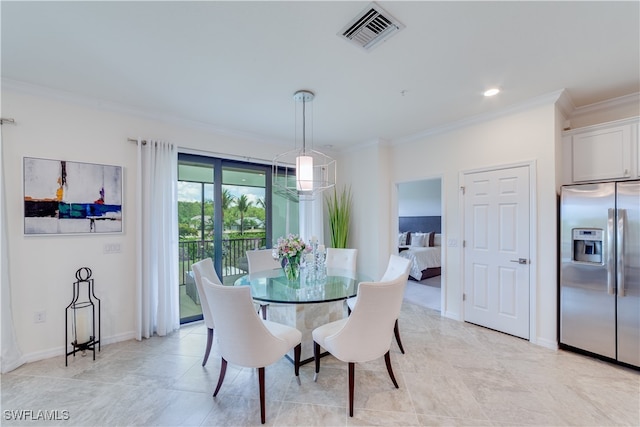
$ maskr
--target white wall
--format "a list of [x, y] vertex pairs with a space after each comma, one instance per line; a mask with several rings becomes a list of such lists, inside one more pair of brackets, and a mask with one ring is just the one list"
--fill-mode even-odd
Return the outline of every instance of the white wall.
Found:
[[441, 179], [429, 179], [400, 183], [398, 186], [398, 216], [402, 217], [407, 216], [441, 216]]
[[[14, 321], [18, 343], [27, 362], [64, 353], [64, 310], [71, 300], [75, 270], [86, 265], [93, 270], [96, 294], [102, 304], [102, 344], [132, 338], [134, 333], [135, 234], [135, 203], [136, 145], [127, 141], [128, 136], [171, 141], [181, 147], [204, 152], [220, 152], [253, 158], [270, 159], [287, 147], [218, 136], [206, 131], [96, 108], [91, 105], [80, 105], [2, 88], [2, 114], [4, 118], [14, 118], [17, 125], [3, 125], [4, 164], [7, 187], [8, 230], [1, 230], [9, 235], [9, 264]], [[22, 220], [22, 160], [24, 156], [124, 166], [123, 233], [106, 235], [24, 236]], [[122, 253], [103, 254], [104, 244], [119, 243]], [[34, 312], [46, 311], [46, 322], [34, 324]]]
[[[556, 164], [557, 124], [556, 111], [553, 100], [546, 103], [502, 117], [426, 137], [422, 139], [393, 146], [390, 151], [390, 159], [386, 166], [381, 165], [379, 172], [390, 177], [390, 183], [399, 183], [424, 179], [435, 176], [441, 176], [443, 180], [443, 234], [448, 238], [454, 238], [461, 242], [460, 216], [459, 177], [462, 172], [501, 165], [535, 161], [537, 168], [536, 196], [537, 217], [532, 218], [538, 229], [536, 244], [538, 252], [531, 257], [538, 261], [532, 266], [537, 272], [536, 294], [538, 298], [537, 325], [537, 336], [532, 340], [551, 347], [556, 346], [556, 185], [555, 170]], [[462, 320], [462, 266], [461, 249], [459, 244], [457, 248], [444, 246], [444, 263], [445, 316]], [[378, 264], [385, 263], [384, 254], [393, 251], [390, 238], [384, 236], [384, 229], [388, 231], [388, 236], [395, 236], [397, 222], [379, 217], [376, 224], [370, 216], [366, 224], [367, 234], [362, 227], [354, 244], [357, 248], [363, 248], [372, 256], [379, 252]], [[397, 204], [397, 192], [394, 185], [383, 185], [375, 191], [371, 190], [372, 179], [352, 182], [354, 193], [358, 195], [377, 193], [378, 209], [386, 211], [388, 201]], [[352, 167], [355, 174], [364, 172], [362, 158], [354, 155], [347, 167]], [[386, 251], [378, 250], [370, 245], [388, 246]], [[371, 233], [376, 233], [379, 240], [371, 239]]]
[[[396, 231], [397, 229], [397, 207], [392, 205], [390, 201], [391, 191], [391, 182], [389, 173], [388, 160], [390, 156], [390, 147], [384, 141], [375, 141], [363, 147], [342, 154], [338, 160], [339, 170], [338, 180], [351, 186], [353, 199], [351, 228], [349, 242], [350, 246], [358, 249], [358, 268], [370, 275], [372, 279], [377, 280], [381, 277], [385, 270], [392, 247], [388, 228], [392, 217], [396, 217]], [[397, 241], [397, 234], [393, 241]]]

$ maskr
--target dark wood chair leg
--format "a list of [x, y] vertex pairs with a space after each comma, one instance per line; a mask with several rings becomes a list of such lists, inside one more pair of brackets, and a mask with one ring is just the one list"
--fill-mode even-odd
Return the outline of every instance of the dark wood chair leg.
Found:
[[221, 365], [218, 383], [213, 395], [215, 397], [218, 393], [224, 380], [225, 374], [226, 374], [227, 362], [223, 357], [221, 360]]
[[392, 369], [390, 358], [390, 352], [388, 351], [385, 355], [385, 361], [387, 369], [388, 372], [393, 383], [396, 388], [399, 388]]
[[295, 375], [298, 385], [302, 384], [301, 383], [299, 375], [300, 360], [301, 354], [301, 343], [294, 347], [294, 369]]
[[265, 368], [263, 367], [258, 368], [259, 378], [259, 383], [260, 403], [261, 419], [261, 423], [264, 424], [266, 419], [265, 402]]
[[398, 324], [398, 320], [396, 319], [394, 328], [394, 332], [395, 338], [402, 354], [406, 354], [405, 353], [400, 337], [399, 329]]
[[202, 364], [202, 366], [206, 366], [204, 365], [206, 364], [211, 350], [213, 339], [214, 334], [214, 330], [212, 328], [208, 328], [207, 344], [204, 357]]
[[352, 418], [353, 416], [353, 411], [354, 393], [355, 373], [354, 375], [355, 367], [355, 363], [351, 362], [348, 363], [349, 379], [349, 413]]
[[317, 377], [319, 372], [320, 366], [320, 345], [316, 342], [314, 340], [314, 355], [315, 367], [314, 382], [317, 382]]

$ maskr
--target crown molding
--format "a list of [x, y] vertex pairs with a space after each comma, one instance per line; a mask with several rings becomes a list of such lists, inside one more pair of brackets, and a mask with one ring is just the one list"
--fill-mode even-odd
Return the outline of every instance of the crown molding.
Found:
[[574, 108], [569, 117], [573, 119], [578, 117], [592, 114], [609, 109], [622, 108], [629, 106], [633, 106], [637, 107], [640, 106], [640, 92], [634, 93], [603, 101]]
[[43, 97], [72, 104], [118, 113], [161, 122], [183, 127], [189, 129], [203, 131], [217, 135], [240, 139], [252, 142], [273, 145], [279, 147], [289, 146], [289, 144], [282, 141], [247, 132], [217, 127], [206, 123], [181, 118], [155, 111], [144, 110], [126, 105], [76, 94], [72, 92], [50, 88], [10, 79], [1, 78], [2, 91], [7, 90], [25, 94]]
[[571, 97], [565, 89], [563, 89], [560, 94], [556, 104], [560, 110], [564, 117], [569, 117], [573, 112], [576, 108]]
[[513, 105], [495, 112], [485, 113], [473, 116], [441, 126], [432, 128], [420, 133], [403, 138], [396, 139], [391, 142], [392, 145], [398, 145], [406, 143], [413, 142], [432, 136], [466, 128], [473, 125], [486, 122], [527, 110], [543, 105], [554, 104], [562, 97], [569, 95], [564, 95], [566, 91], [562, 89], [548, 94], [542, 95], [531, 99], [523, 103]]

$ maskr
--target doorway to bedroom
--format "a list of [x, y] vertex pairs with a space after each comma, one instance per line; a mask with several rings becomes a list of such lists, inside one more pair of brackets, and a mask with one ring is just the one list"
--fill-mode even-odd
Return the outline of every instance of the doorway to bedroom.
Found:
[[399, 255], [411, 260], [412, 264], [410, 275], [405, 294], [405, 301], [426, 307], [441, 312], [442, 262], [442, 178], [433, 178], [398, 184], [398, 247]]

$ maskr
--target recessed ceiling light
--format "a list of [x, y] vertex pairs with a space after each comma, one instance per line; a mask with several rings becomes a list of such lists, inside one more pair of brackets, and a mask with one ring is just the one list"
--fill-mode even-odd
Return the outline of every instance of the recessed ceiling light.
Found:
[[484, 94], [485, 97], [489, 97], [494, 96], [500, 92], [501, 91], [497, 88], [492, 88], [485, 91]]

